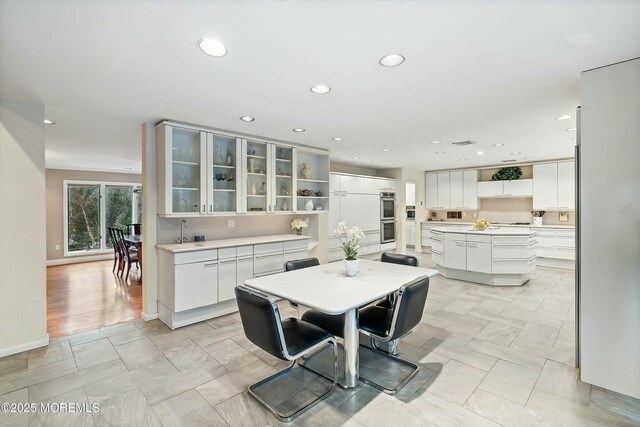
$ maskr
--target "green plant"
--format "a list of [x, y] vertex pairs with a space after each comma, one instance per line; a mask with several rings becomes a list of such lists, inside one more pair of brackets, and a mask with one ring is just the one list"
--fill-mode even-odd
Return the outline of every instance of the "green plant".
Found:
[[492, 176], [491, 180], [494, 181], [509, 180], [507, 181], [515, 180], [519, 179], [522, 174], [521, 168], [517, 166], [511, 167], [505, 167], [500, 169]]

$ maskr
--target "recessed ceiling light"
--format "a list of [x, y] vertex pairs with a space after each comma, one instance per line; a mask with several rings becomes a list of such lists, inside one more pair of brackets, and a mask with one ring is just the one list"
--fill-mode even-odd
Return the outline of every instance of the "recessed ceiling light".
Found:
[[573, 118], [573, 115], [562, 115], [558, 117], [557, 116], [556, 120], [564, 120], [568, 119]]
[[353, 160], [359, 160], [359, 157], [352, 157]]
[[325, 85], [313, 85], [310, 90], [314, 93], [319, 94], [325, 94], [331, 91], [331, 88]]
[[502, 143], [496, 143], [498, 144], [493, 144], [494, 147], [499, 147], [505, 145]]
[[393, 163], [387, 163], [384, 165], [389, 166], [391, 166], [395, 164]]
[[331, 139], [334, 141], [342, 141], [342, 137], [335, 137]]
[[247, 116], [243, 116], [239, 118], [241, 119], [240, 120], [244, 121], [245, 122], [253, 122], [255, 119], [253, 117]]
[[375, 164], [381, 163], [379, 161], [376, 160], [374, 161], [371, 162]]
[[44, 124], [49, 125], [53, 125], [57, 123], [53, 121], [48, 119], [44, 119]]
[[482, 155], [485, 153], [482, 151], [477, 151], [476, 155], [477, 154], [478, 155]]
[[132, 168], [130, 167], [126, 167], [123, 169], [128, 170], [132, 170]]
[[381, 151], [388, 152], [391, 150], [388, 148], [386, 148]]
[[520, 152], [514, 152], [510, 153], [510, 155], [519, 155], [522, 153]]
[[387, 55], [383, 57], [380, 59], [380, 63], [382, 66], [389, 67], [393, 67], [399, 65], [404, 62], [405, 58], [401, 55], [397, 54], [390, 54], [392, 55]]
[[211, 56], [217, 57], [221, 57], [225, 55], [227, 51], [224, 45], [220, 41], [213, 39], [202, 39], [198, 42], [198, 46], [207, 54]]
[[438, 144], [442, 142], [439, 140], [435, 140], [437, 141], [432, 141], [431, 144]]
[[446, 152], [442, 151], [436, 151], [435, 154], [443, 154]]
[[569, 139], [573, 140], [576, 140], [576, 137], [572, 137]]
[[465, 161], [469, 159], [466, 158], [465, 158], [458, 159], [461, 161]]
[[293, 131], [295, 132], [302, 133], [300, 132], [305, 132], [305, 129], [301, 128], [294, 128]]
[[568, 128], [564, 130], [567, 132], [572, 132], [576, 131], [576, 128]]

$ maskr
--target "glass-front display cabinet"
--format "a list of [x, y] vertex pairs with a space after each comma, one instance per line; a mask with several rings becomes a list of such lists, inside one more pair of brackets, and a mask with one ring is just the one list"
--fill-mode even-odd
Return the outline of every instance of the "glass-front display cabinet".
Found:
[[161, 214], [180, 214], [185, 215], [206, 213], [206, 183], [203, 179], [206, 175], [205, 165], [206, 161], [206, 132], [167, 125], [163, 125], [158, 127], [157, 136], [159, 142], [158, 151], [158, 167], [164, 168], [164, 173], [159, 176], [164, 176], [164, 191], [159, 191], [159, 209]]
[[208, 213], [215, 214], [233, 213], [241, 211], [240, 200], [240, 185], [242, 172], [238, 170], [240, 162], [238, 160], [241, 153], [241, 139], [230, 136], [208, 133], [207, 136], [207, 160], [208, 164], [207, 189]]
[[267, 212], [268, 206], [268, 198], [270, 194], [268, 190], [268, 174], [272, 173], [269, 168], [268, 155], [269, 144], [263, 142], [248, 140], [243, 140], [245, 176], [245, 192], [246, 196], [243, 207], [247, 213], [254, 213]]
[[295, 209], [294, 204], [294, 151], [292, 147], [277, 145], [273, 144], [271, 148], [273, 163], [272, 169], [274, 173], [273, 182], [273, 193], [270, 203], [274, 212], [291, 212]]

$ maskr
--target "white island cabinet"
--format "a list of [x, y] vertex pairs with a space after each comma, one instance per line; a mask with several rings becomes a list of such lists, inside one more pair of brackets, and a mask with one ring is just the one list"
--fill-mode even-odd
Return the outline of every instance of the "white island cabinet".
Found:
[[496, 286], [519, 286], [529, 280], [529, 274], [536, 268], [536, 232], [527, 229], [501, 228], [479, 231], [469, 227], [446, 227], [431, 230], [432, 254], [432, 261], [436, 263], [441, 274], [445, 277]]
[[158, 284], [158, 312], [160, 320], [173, 329], [237, 311], [234, 291], [236, 286], [249, 279], [282, 272], [286, 261], [309, 257], [309, 236], [276, 235], [179, 244], [157, 245], [159, 271]]

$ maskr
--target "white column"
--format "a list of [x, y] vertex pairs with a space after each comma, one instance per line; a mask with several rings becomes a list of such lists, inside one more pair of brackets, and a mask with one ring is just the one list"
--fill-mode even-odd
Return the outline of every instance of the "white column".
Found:
[[146, 122], [141, 125], [142, 164], [143, 210], [142, 230], [143, 234], [143, 282], [142, 287], [143, 297], [142, 320], [151, 320], [157, 318], [157, 259], [155, 246], [157, 242], [157, 172], [156, 149], [156, 137], [155, 126], [153, 122]]

